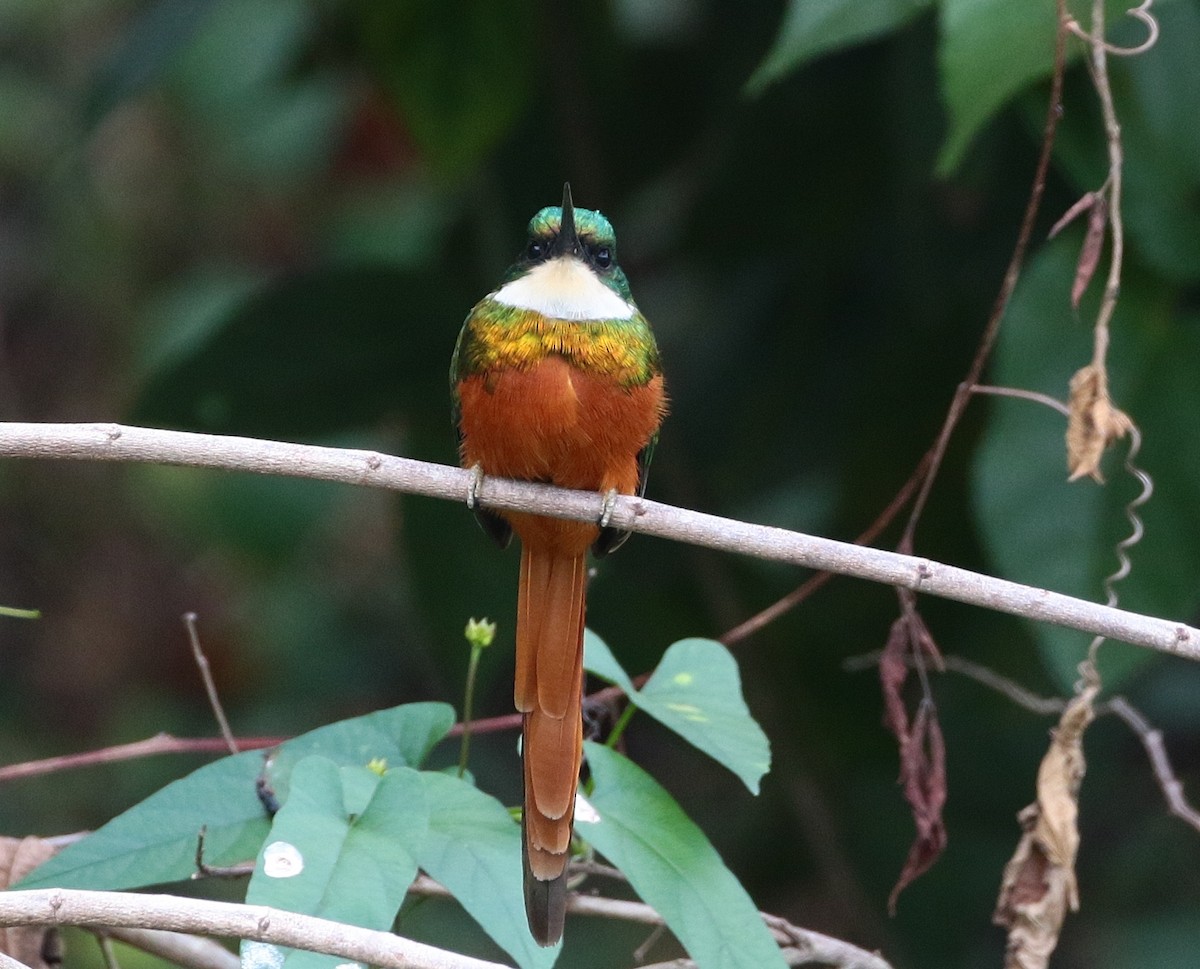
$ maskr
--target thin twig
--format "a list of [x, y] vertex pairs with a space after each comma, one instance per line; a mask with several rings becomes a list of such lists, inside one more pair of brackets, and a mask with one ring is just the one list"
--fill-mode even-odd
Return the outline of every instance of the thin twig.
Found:
[[[713, 516], [631, 496], [618, 496], [612, 504], [611, 526], [666, 539], [853, 576], [1092, 633], [1200, 661], [1200, 628], [1125, 611], [911, 556]], [[333, 481], [463, 501], [473, 480], [471, 471], [364, 451], [102, 424], [32, 424], [0, 423], [0, 456], [121, 461], [213, 467]], [[489, 476], [477, 493], [481, 505], [498, 510], [526, 511], [569, 520], [597, 521], [605, 504], [604, 496]]]
[[[811, 961], [849, 969], [890, 969], [889, 964], [879, 956], [868, 952], [848, 942], [793, 925], [781, 917], [764, 913], [759, 913], [779, 945], [807, 947]], [[592, 895], [571, 893], [567, 895], [566, 909], [569, 913], [615, 919], [650, 926], [665, 925], [662, 915], [643, 902]], [[412, 885], [410, 892], [435, 897], [452, 897], [447, 888], [422, 873]]]
[[591, 860], [577, 860], [570, 863], [570, 872], [601, 877], [623, 882], [628, 882], [627, 875], [615, 867]]
[[[1148, 722], [1143, 715], [1122, 696], [1115, 696], [1095, 705], [1096, 716], [1112, 714], [1121, 718], [1138, 737], [1145, 749], [1157, 782], [1171, 813], [1200, 832], [1200, 812], [1190, 804], [1169, 760], [1162, 733]], [[1011, 679], [987, 667], [956, 655], [943, 655], [944, 670], [963, 675], [1000, 694], [1021, 707], [1041, 716], [1060, 716], [1069, 702], [1063, 697], [1038, 695]], [[881, 656], [881, 650], [846, 659], [842, 665], [848, 671], [862, 671], [876, 666]], [[908, 656], [905, 662], [915, 665], [913, 658]]]
[[[808, 599], [827, 583], [834, 573], [823, 571], [810, 577], [798, 587], [769, 606], [726, 632], [719, 639], [726, 647], [740, 642]], [[854, 545], [867, 545], [874, 541], [908, 502], [926, 473], [931, 452], [929, 451], [905, 483], [867, 529], [854, 539]]]
[[207, 826], [201, 826], [197, 834], [196, 845], [194, 859], [195, 870], [190, 877], [194, 880], [207, 877], [225, 879], [246, 878], [253, 874], [256, 865], [254, 860], [239, 863], [227, 866], [216, 866], [208, 864], [205, 860], [205, 846], [207, 834]]
[[[1101, 106], [1109, 164], [1108, 175], [1101, 193], [1106, 201], [1107, 224], [1111, 240], [1111, 253], [1105, 287], [1094, 325], [1092, 367], [1097, 374], [1105, 375], [1111, 323], [1119, 296], [1123, 268], [1124, 234], [1122, 207], [1123, 183], [1123, 146], [1108, 74], [1107, 57], [1111, 49], [1105, 39], [1105, 0], [1093, 0], [1091, 34], [1082, 34], [1091, 46], [1090, 73]], [[1125, 467], [1142, 485], [1142, 493], [1126, 506], [1125, 512], [1131, 526], [1131, 534], [1116, 545], [1118, 569], [1106, 578], [1104, 584], [1107, 605], [1116, 606], [1118, 601], [1116, 585], [1130, 573], [1131, 565], [1127, 550], [1141, 541], [1143, 527], [1136, 510], [1149, 499], [1154, 490], [1149, 476], [1134, 464], [1141, 442], [1140, 431], [1129, 421], [1132, 438]], [[1090, 644], [1087, 658], [1080, 668], [1084, 679], [1095, 676], [1097, 652], [1106, 637], [1098, 633]], [[1149, 12], [1151, 0], [1147, 0], [1130, 14], [1150, 24], [1152, 35], [1145, 46], [1152, 45], [1157, 37], [1157, 23]], [[1078, 25], [1071, 21], [1067, 27], [1080, 34]]]
[[102, 932], [113, 939], [166, 960], [185, 969], [238, 969], [240, 961], [237, 955], [215, 941], [201, 936], [159, 930], [106, 927]]
[[635, 962], [640, 962], [645, 959], [653, 948], [662, 938], [666, 931], [666, 925], [655, 926], [647, 936], [633, 951], [632, 956]]
[[116, 957], [110, 938], [103, 932], [99, 932], [94, 935], [101, 952], [106, 969], [121, 969], [120, 963]]
[[1175, 774], [1166, 751], [1161, 731], [1155, 728], [1134, 708], [1123, 697], [1115, 696], [1107, 701], [1106, 708], [1122, 719], [1139, 738], [1149, 758], [1156, 779], [1171, 812], [1200, 833], [1200, 812], [1189, 803], [1184, 794], [1182, 783]]
[[1069, 416], [1069, 408], [1067, 404], [1050, 395], [1026, 389], [990, 385], [976, 384], [971, 389], [971, 393], [1004, 396], [1036, 402], [1056, 410], [1064, 416]]
[[1092, 51], [1090, 66], [1094, 86], [1101, 105], [1109, 160], [1109, 168], [1106, 189], [1111, 248], [1108, 276], [1094, 328], [1093, 366], [1104, 369], [1109, 344], [1110, 322], [1116, 307], [1122, 275], [1124, 249], [1122, 207], [1123, 177], [1123, 150], [1120, 125], [1117, 118], [1108, 75], [1106, 44], [1104, 40], [1105, 26], [1105, 10], [1103, 0], [1093, 0], [1090, 43]]
[[910, 552], [914, 546], [915, 530], [922, 515], [952, 436], [970, 398], [974, 386], [979, 383], [999, 333], [1000, 325], [1020, 276], [1043, 196], [1058, 124], [1062, 113], [1061, 108], [1067, 32], [1065, 0], [1057, 0], [1059, 26], [1056, 34], [1050, 95], [1043, 130], [1042, 144], [1023, 218], [1003, 281], [966, 376], [956, 389], [942, 427], [928, 457], [929, 469], [914, 501], [904, 533], [898, 546], [899, 551]]
[[[165, 754], [189, 754], [223, 752], [228, 749], [225, 738], [178, 738], [166, 733], [160, 733], [150, 738], [82, 753], [58, 756], [14, 764], [0, 767], [0, 783], [63, 771]], [[237, 741], [243, 750], [275, 747], [286, 739], [282, 737], [246, 737]]]
[[[1015, 681], [987, 667], [954, 654], [942, 654], [942, 670], [963, 675], [999, 693], [1018, 705], [1038, 715], [1060, 715], [1065, 708], [1066, 702], [1062, 697], [1044, 697], [1034, 693]], [[856, 672], [875, 668], [882, 655], [882, 651], [875, 651], [843, 660], [842, 668], [847, 671]], [[916, 666], [916, 660], [906, 656], [905, 663]]]
[[[1126, 15], [1142, 21], [1147, 27], [1148, 31], [1147, 39], [1134, 47], [1126, 48], [1119, 47], [1101, 39], [1098, 42], [1107, 53], [1116, 56], [1133, 56], [1146, 52], [1157, 43], [1160, 29], [1157, 19], [1149, 12], [1154, 0], [1144, 0], [1139, 6], [1126, 11]], [[1067, 29], [1081, 39], [1091, 44], [1098, 43], [1095, 39], [1079, 25], [1074, 18], [1067, 20]]]
[[214, 717], [230, 754], [240, 753], [238, 746], [221, 704], [211, 672], [210, 665], [202, 649], [197, 628], [197, 614], [189, 611], [182, 618], [187, 631], [194, 659], [199, 670]]

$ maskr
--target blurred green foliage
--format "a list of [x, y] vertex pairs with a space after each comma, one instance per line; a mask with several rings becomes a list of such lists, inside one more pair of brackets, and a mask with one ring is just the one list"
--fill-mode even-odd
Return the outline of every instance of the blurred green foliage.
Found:
[[[579, 204], [602, 209], [618, 227], [623, 265], [661, 343], [672, 401], [649, 486], [655, 500], [849, 539], [890, 500], [934, 436], [992, 305], [1028, 192], [1045, 106], [1053, 5], [985, 0], [545, 3], [358, 0], [13, 0], [0, 6], [0, 417], [6, 420], [113, 420], [378, 448], [436, 461], [455, 460], [445, 373], [460, 321], [521, 247], [523, 223], [570, 179]], [[516, 558], [493, 549], [461, 506], [323, 485], [176, 469], [10, 461], [0, 464], [0, 604], [41, 610], [39, 621], [0, 617], [0, 761], [8, 763], [169, 732], [190, 736], [214, 731], [179, 616], [192, 609], [237, 733], [288, 734], [413, 699], [459, 702], [468, 656], [460, 631], [471, 614], [498, 619], [500, 635], [481, 663], [479, 715], [509, 711]], [[922, 967], [998, 965], [1004, 938], [988, 925], [1001, 868], [1016, 839], [1015, 812], [1029, 802], [1048, 724], [968, 681], [934, 681], [949, 750], [948, 854], [884, 916], [885, 900], [912, 836], [873, 676], [843, 672], [842, 660], [880, 646], [895, 610], [891, 591], [840, 579], [738, 648], [747, 700], [772, 741], [773, 765], [756, 800], [728, 773], [640, 717], [626, 735], [632, 756], [676, 797], [765, 909]], [[1200, 288], [1200, 2], [1163, 0], [1156, 47], [1109, 63], [1125, 144], [1126, 284], [1110, 357], [1114, 393], [1145, 434], [1142, 462], [1157, 482], [1123, 602], [1195, 622], [1200, 598], [1196, 393]], [[1099, 598], [1135, 487], [1110, 454], [1105, 485], [1065, 483], [1061, 419], [1025, 401], [973, 400], [917, 536], [922, 555]], [[1069, 920], [1056, 966], [1184, 965], [1200, 892], [1200, 839], [1165, 814], [1139, 743], [1103, 720], [1091, 732], [1082, 805], [1081, 912]], [[648, 670], [675, 639], [718, 635], [800, 583], [793, 569], [637, 538], [599, 568], [588, 619], [630, 671]], [[1069, 375], [1087, 360], [1092, 301], [1073, 313], [1067, 301], [1078, 236], [1035, 247], [988, 378], [1065, 396]], [[171, 758], [5, 784], [0, 819], [5, 833], [52, 833], [96, 826], [196, 764]], [[955, 605], [921, 601], [938, 643], [1043, 691], [1062, 691], [1085, 639]], [[1200, 670], [1112, 643], [1104, 650], [1111, 681], [1161, 727], [1188, 790], [1200, 789], [1200, 737], [1194, 713]], [[1108, 169], [1095, 96], [1075, 47], [1039, 235]], [[585, 922], [569, 925], [563, 967], [622, 961], [641, 937]], [[512, 736], [476, 738], [471, 769], [511, 804], [519, 786]], [[459, 939], [455, 913], [431, 904], [410, 919], [430, 939]], [[1145, 27], [1109, 4], [1110, 40], [1136, 46]]]

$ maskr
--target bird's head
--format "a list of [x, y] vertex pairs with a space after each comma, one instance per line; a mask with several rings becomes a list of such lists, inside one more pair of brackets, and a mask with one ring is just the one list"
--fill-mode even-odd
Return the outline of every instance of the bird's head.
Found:
[[563, 205], [543, 208], [530, 220], [526, 247], [495, 297], [500, 302], [541, 312], [545, 315], [570, 319], [600, 319], [627, 318], [636, 311], [627, 280], [616, 259], [616, 239], [611, 223], [600, 212], [574, 207], [569, 183], [564, 186]]

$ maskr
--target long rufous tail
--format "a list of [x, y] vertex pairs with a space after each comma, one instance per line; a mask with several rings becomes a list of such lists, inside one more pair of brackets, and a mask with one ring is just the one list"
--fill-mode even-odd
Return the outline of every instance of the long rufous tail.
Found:
[[565, 918], [566, 874], [582, 748], [581, 695], [586, 576], [585, 556], [523, 543], [519, 587], [516, 644], [515, 704], [523, 714], [524, 805], [523, 818], [523, 852], [526, 913], [532, 935], [543, 946], [553, 945], [561, 938]]

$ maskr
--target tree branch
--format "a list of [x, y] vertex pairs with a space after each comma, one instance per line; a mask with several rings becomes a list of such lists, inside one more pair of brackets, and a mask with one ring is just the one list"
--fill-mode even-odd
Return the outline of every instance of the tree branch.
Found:
[[154, 955], [184, 969], [239, 969], [240, 961], [237, 955], [211, 939], [195, 935], [151, 929], [119, 928], [109, 926], [97, 931], [112, 939]]
[[[1200, 661], [1200, 629], [1095, 603], [915, 557], [709, 515], [630, 496], [618, 496], [610, 520], [613, 527], [676, 541], [848, 575], [1070, 628]], [[467, 470], [365, 451], [105, 424], [56, 424], [0, 423], [0, 457], [75, 459], [194, 466], [317, 479], [463, 501], [474, 476]], [[532, 511], [552, 517], [584, 521], [600, 519], [604, 496], [497, 478], [486, 478], [476, 495], [482, 505], [499, 510]]]
[[[178, 738], [166, 733], [160, 733], [152, 737], [137, 741], [86, 752], [59, 756], [4, 766], [0, 766], [0, 783], [76, 768], [116, 762], [161, 754], [228, 753], [227, 742], [222, 738]], [[284, 737], [249, 737], [239, 741], [242, 750], [275, 747], [288, 738]]]
[[371, 930], [267, 907], [164, 895], [55, 889], [0, 892], [0, 925], [75, 925], [89, 927], [153, 928], [203, 935], [219, 935], [331, 954], [387, 969], [506, 969], [500, 964], [455, 954], [385, 932]]

